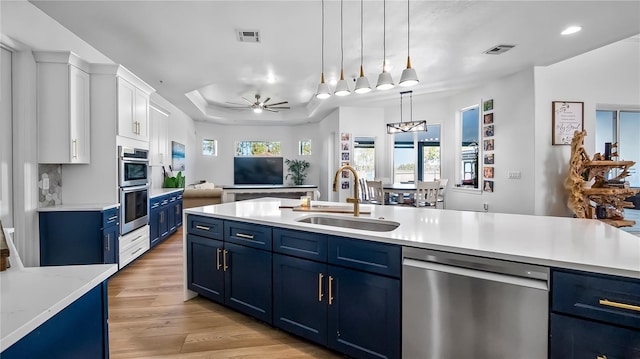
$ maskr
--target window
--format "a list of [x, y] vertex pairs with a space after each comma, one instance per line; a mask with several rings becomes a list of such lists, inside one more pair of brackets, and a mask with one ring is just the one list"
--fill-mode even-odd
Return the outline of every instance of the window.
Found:
[[430, 181], [436, 179], [440, 179], [441, 170], [440, 159], [440, 124], [435, 124], [431, 125], [427, 125], [427, 131], [399, 133], [394, 133], [394, 183], [411, 183], [416, 181]]
[[460, 118], [461, 130], [460, 172], [460, 185], [472, 188], [478, 188], [479, 158], [479, 142], [480, 128], [479, 105], [474, 106], [462, 110]]
[[264, 141], [236, 141], [236, 151], [235, 156], [241, 157], [242, 156], [277, 156], [281, 155], [281, 146], [280, 142]]
[[217, 140], [203, 139], [202, 146], [202, 154], [206, 156], [217, 156]]
[[298, 154], [303, 156], [312, 154], [311, 145], [311, 140], [300, 140], [299, 143], [299, 150], [297, 151], [300, 153]]
[[367, 180], [375, 180], [375, 138], [371, 137], [354, 137], [353, 160], [353, 165], [357, 172], [359, 178], [363, 178]]
[[[613, 109], [609, 110], [596, 110], [596, 128], [595, 141], [596, 145], [595, 152], [604, 153], [604, 144], [607, 142], [618, 143], [618, 159], [634, 161], [640, 163], [640, 136], [640, 110], [632, 110]], [[629, 182], [631, 187], [640, 187], [640, 172], [635, 165], [630, 171], [630, 175], [624, 179]], [[617, 172], [611, 171], [610, 175], [617, 175]]]

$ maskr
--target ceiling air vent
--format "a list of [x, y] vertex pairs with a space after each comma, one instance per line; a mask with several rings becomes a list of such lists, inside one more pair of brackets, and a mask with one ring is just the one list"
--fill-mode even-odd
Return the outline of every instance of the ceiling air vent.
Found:
[[249, 30], [237, 30], [236, 32], [238, 37], [238, 40], [241, 42], [260, 43], [260, 38], [259, 31]]
[[515, 47], [515, 45], [500, 44], [502, 45], [497, 45], [485, 51], [484, 54], [497, 55], [506, 52]]

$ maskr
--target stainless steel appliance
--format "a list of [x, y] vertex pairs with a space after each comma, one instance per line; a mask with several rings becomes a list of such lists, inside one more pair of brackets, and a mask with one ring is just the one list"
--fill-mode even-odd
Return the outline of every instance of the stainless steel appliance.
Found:
[[403, 247], [403, 328], [402, 351], [405, 358], [546, 358], [548, 342], [548, 287], [549, 269], [544, 267], [492, 259]]
[[122, 187], [148, 185], [149, 169], [148, 151], [143, 149], [130, 148], [119, 146], [119, 186]]
[[148, 224], [149, 202], [149, 168], [148, 151], [143, 149], [129, 148], [118, 146], [119, 160], [120, 211], [121, 209], [120, 224], [120, 234], [124, 235], [136, 229]]

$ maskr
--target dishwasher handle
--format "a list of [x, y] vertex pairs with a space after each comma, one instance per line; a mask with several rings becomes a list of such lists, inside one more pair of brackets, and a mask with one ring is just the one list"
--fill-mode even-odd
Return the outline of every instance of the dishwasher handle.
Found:
[[435, 271], [457, 275], [510, 284], [548, 291], [549, 290], [548, 283], [546, 280], [535, 279], [497, 273], [471, 269], [453, 266], [430, 262], [417, 260], [408, 258], [403, 258], [403, 266]]

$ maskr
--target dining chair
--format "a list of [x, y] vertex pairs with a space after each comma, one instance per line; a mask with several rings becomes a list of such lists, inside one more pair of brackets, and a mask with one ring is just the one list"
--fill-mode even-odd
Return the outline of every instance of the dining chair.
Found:
[[416, 186], [415, 199], [415, 206], [418, 207], [423, 205], [426, 206], [435, 206], [438, 200], [438, 193], [440, 186], [440, 181], [436, 180], [434, 181], [419, 181]]
[[441, 179], [439, 180], [440, 184], [440, 187], [438, 193], [438, 199], [436, 205], [436, 209], [437, 207], [437, 203], [442, 203], [442, 209], [445, 209], [445, 192], [447, 187], [448, 181], [448, 179]]
[[369, 201], [369, 193], [367, 185], [367, 180], [364, 178], [359, 178], [360, 201], [364, 203]]
[[366, 184], [368, 191], [368, 198], [370, 203], [385, 205], [384, 196], [384, 192], [383, 188], [382, 181], [368, 180]]

